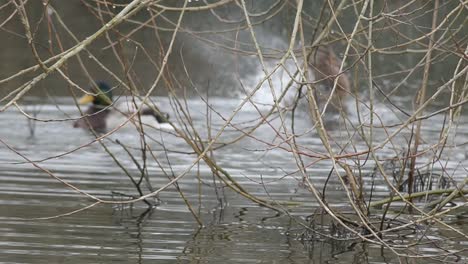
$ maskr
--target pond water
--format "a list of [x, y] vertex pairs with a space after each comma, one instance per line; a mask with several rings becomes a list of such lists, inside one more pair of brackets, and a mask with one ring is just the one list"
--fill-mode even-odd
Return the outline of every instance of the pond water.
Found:
[[[352, 241], [316, 239], [305, 242], [301, 240], [304, 229], [298, 222], [304, 222], [318, 207], [318, 203], [309, 190], [304, 187], [292, 154], [274, 146], [278, 119], [263, 125], [250, 137], [246, 137], [238, 142], [218, 149], [213, 154], [213, 159], [252, 194], [274, 200], [299, 202], [298, 206], [290, 207], [291, 216], [285, 215], [257, 205], [227, 188], [215, 188], [212, 171], [204, 163], [197, 164], [178, 182], [180, 190], [204, 225], [200, 227], [176, 188], [172, 186], [159, 194], [158, 200], [151, 199], [156, 205], [151, 211], [142, 201], [132, 205], [112, 204], [100, 204], [82, 211], [68, 214], [93, 204], [93, 200], [59, 182], [58, 178], [86, 193], [105, 200], [117, 201], [137, 194], [128, 177], [90, 133], [81, 129], [73, 129], [71, 118], [79, 117], [79, 113], [70, 98], [53, 98], [54, 102], [32, 98], [24, 109], [39, 119], [50, 121], [29, 123], [18, 109], [12, 108], [0, 114], [0, 138], [3, 142], [0, 147], [0, 263], [269, 263], [397, 263], [401, 261], [392, 252], [375, 245]], [[146, 130], [151, 137], [147, 139], [155, 158], [149, 156], [147, 166], [152, 188], [160, 188], [189, 168], [196, 159], [192, 149], [179, 137], [161, 131]], [[187, 103], [194, 125], [203, 140], [215, 134], [239, 103], [238, 99], [211, 98], [210, 103], [217, 112], [211, 111], [210, 129], [207, 128], [207, 107], [201, 99], [189, 99]], [[115, 140], [125, 144], [141, 164], [142, 160], [139, 137], [131, 128], [117, 131], [102, 141], [134, 178], [141, 173], [128, 154]], [[439, 226], [424, 230], [431, 243], [416, 247], [421, 254], [441, 253], [440, 243], [447, 249], [459, 252], [460, 259], [449, 258], [453, 261], [466, 262], [468, 241]], [[439, 173], [444, 167], [458, 182], [465, 177], [467, 145], [463, 144], [468, 138], [468, 119], [462, 119], [457, 131], [458, 148], [452, 148], [432, 170]], [[296, 133], [302, 135], [296, 140], [309, 152], [322, 152], [323, 147], [314, 130], [310, 131], [311, 123], [307, 115], [299, 115], [296, 120]], [[336, 178], [331, 178], [327, 190], [328, 201], [345, 212], [350, 210], [341, 185]], [[322, 161], [308, 167], [307, 174], [320, 191], [330, 172], [330, 162]], [[438, 139], [443, 123], [443, 116], [436, 116], [423, 128], [426, 145]], [[260, 117], [256, 108], [246, 106], [232, 121], [240, 127], [249, 127]], [[349, 137], [340, 123], [331, 118], [326, 122], [331, 136], [339, 143], [347, 143]], [[381, 179], [372, 184], [369, 176], [364, 178], [366, 192], [373, 188], [374, 201], [387, 196], [389, 190]], [[449, 215], [453, 227], [468, 233], [467, 219]], [[231, 126], [221, 135], [220, 142], [227, 142], [243, 134]], [[157, 98], [158, 104], [169, 112], [173, 121], [177, 120], [172, 103], [166, 98]], [[403, 259], [404, 263], [437, 262], [430, 259]], [[369, 160], [363, 167], [363, 174], [368, 176], [374, 167]], [[405, 243], [418, 238], [418, 233], [400, 239]], [[406, 131], [394, 140], [404, 146]], [[399, 121], [391, 115], [383, 113], [387, 123]], [[385, 133], [375, 133], [375, 142], [379, 142], [386, 137]], [[378, 153], [391, 157], [393, 152], [390, 147]], [[355, 146], [359, 149], [366, 149], [362, 142]], [[25, 159], [35, 161], [35, 166], [27, 163]], [[305, 159], [306, 164], [314, 159]], [[351, 121], [357, 119], [350, 114]], [[56, 177], [51, 177], [46, 170]]]

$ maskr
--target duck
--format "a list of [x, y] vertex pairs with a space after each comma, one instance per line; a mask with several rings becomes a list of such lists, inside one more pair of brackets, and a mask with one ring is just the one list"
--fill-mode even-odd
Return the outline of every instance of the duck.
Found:
[[351, 83], [347, 74], [340, 72], [340, 69], [342, 62], [330, 46], [320, 46], [315, 54], [313, 54], [313, 58], [309, 64], [313, 71], [314, 71], [316, 80], [320, 80], [319, 84], [321, 84], [329, 88], [333, 87], [336, 78], [339, 78], [336, 80], [337, 86], [337, 96], [341, 99], [345, 97], [351, 93]]
[[[128, 118], [132, 116], [135, 121], [127, 122], [136, 125], [140, 124], [139, 116], [135, 114], [136, 108], [133, 100], [129, 100], [119, 104], [113, 101], [113, 95], [111, 86], [106, 81], [96, 81], [94, 86], [89, 90], [92, 92], [83, 96], [76, 102], [80, 105], [85, 105], [89, 104], [89, 106], [85, 112], [83, 112], [83, 116], [74, 122], [73, 127], [76, 128], [80, 128], [91, 129], [97, 132], [105, 132], [111, 129], [113, 129], [125, 123]], [[142, 124], [158, 129], [171, 129], [172, 127], [168, 122], [169, 116], [167, 113], [154, 111], [153, 109], [144, 106], [139, 112]], [[136, 100], [137, 105], [141, 104], [141, 100]]]

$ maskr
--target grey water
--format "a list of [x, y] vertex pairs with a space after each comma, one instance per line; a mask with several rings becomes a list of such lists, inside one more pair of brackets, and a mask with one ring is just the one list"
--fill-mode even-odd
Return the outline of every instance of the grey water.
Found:
[[[281, 201], [298, 202], [297, 206], [289, 207], [290, 217], [259, 206], [225, 187], [216, 189], [211, 171], [204, 163], [195, 164], [179, 182], [179, 188], [205, 226], [200, 227], [177, 190], [172, 186], [160, 193], [155, 207], [150, 211], [142, 201], [132, 205], [101, 204], [79, 212], [74, 212], [92, 204], [93, 200], [65, 185], [58, 178], [86, 193], [105, 200], [117, 201], [128, 199], [127, 195], [138, 195], [129, 179], [88, 131], [73, 128], [71, 119], [78, 117], [79, 113], [69, 97], [54, 98], [54, 104], [45, 102], [43, 98], [32, 98], [22, 107], [38, 119], [50, 121], [29, 123], [26, 117], [17, 109], [11, 108], [0, 115], [0, 138], [3, 142], [0, 147], [0, 263], [189, 263], [398, 263], [398, 258], [389, 251], [378, 246], [354, 241], [319, 239], [304, 242], [300, 238], [305, 228], [298, 224], [316, 211], [319, 206], [311, 192], [304, 187], [292, 154], [264, 143], [275, 142], [275, 120], [261, 126], [252, 136], [213, 151], [213, 159], [251, 193], [260, 197]], [[181, 138], [165, 132], [146, 130], [151, 137], [147, 139], [155, 158], [148, 158], [148, 172], [153, 188], [157, 189], [185, 171], [195, 162], [196, 156]], [[200, 99], [194, 98], [187, 101], [194, 126], [201, 133], [199, 137], [207, 139], [209, 129], [213, 137], [222, 126], [224, 121], [239, 104], [240, 99], [210, 98], [210, 104], [223, 118], [212, 112], [208, 124], [206, 104]], [[115, 139], [129, 147], [137, 160], [142, 161], [139, 138], [133, 129], [121, 129], [101, 141], [135, 178], [141, 172]], [[438, 252], [437, 244], [440, 243], [466, 257], [467, 241], [456, 237], [442, 227], [434, 227], [427, 231], [433, 242], [418, 247], [419, 251], [426, 254]], [[315, 132], [310, 130], [310, 121], [307, 115], [298, 115], [296, 123], [299, 144], [310, 150], [322, 151], [323, 147]], [[228, 142], [242, 134], [233, 127], [246, 127], [260, 116], [254, 107], [246, 107], [237, 114], [232, 126], [227, 128], [218, 142]], [[443, 168], [451, 171], [455, 180], [464, 179], [465, 173], [467, 146], [462, 144], [452, 157], [444, 157]], [[327, 189], [327, 199], [337, 208], [350, 211], [343, 188], [337, 179], [332, 178]], [[319, 162], [308, 167], [308, 174], [313, 184], [319, 188], [324, 185], [331, 168], [329, 162]], [[342, 144], [349, 139], [340, 127], [331, 125], [330, 134]], [[438, 126], [424, 126], [425, 139], [429, 141], [439, 137]], [[468, 229], [466, 219], [458, 219], [456, 215], [448, 215], [453, 218], [454, 227], [466, 233]], [[374, 188], [374, 200], [387, 196], [388, 190], [383, 183]], [[172, 109], [169, 98], [156, 98], [162, 109]], [[468, 138], [468, 129], [459, 129], [458, 137], [462, 143]], [[372, 163], [363, 167], [364, 173], [372, 171]], [[376, 134], [376, 143], [386, 135]], [[460, 126], [468, 126], [466, 117]], [[175, 119], [176, 113], [170, 110], [171, 117]], [[365, 184], [365, 190], [370, 191], [370, 184]], [[365, 177], [364, 182], [371, 182], [370, 177]], [[435, 165], [434, 171], [442, 170]], [[34, 166], [26, 160], [34, 161]]]
[[[143, 201], [132, 204], [100, 204], [90, 207], [95, 201], [86, 195], [113, 202], [123, 201], [139, 195], [129, 178], [105, 150], [103, 145], [136, 180], [142, 172], [117, 140], [126, 146], [140, 165], [144, 164], [140, 137], [133, 129], [121, 129], [99, 141], [88, 131], [73, 128], [73, 120], [80, 117], [66, 82], [59, 74], [52, 74], [35, 86], [19, 104], [21, 111], [13, 106], [0, 115], [0, 263], [326, 263], [438, 263], [447, 253], [455, 253], [446, 261], [467, 263], [468, 240], [440, 225], [422, 226], [401, 236], [393, 235], [395, 244], [415, 244], [408, 253], [438, 256], [433, 258], [399, 258], [388, 249], [358, 240], [332, 239], [306, 234], [303, 224], [321, 211], [318, 201], [305, 186], [294, 157], [283, 140], [279, 117], [270, 119], [252, 134], [232, 143], [259, 120], [268, 109], [272, 99], [269, 90], [258, 91], [254, 99], [258, 109], [248, 104], [241, 109], [213, 147], [212, 159], [250, 193], [265, 199], [294, 203], [285, 207], [290, 215], [282, 214], [256, 204], [229, 189], [213, 177], [211, 169], [202, 162], [196, 163], [197, 156], [181, 137], [163, 131], [148, 129], [146, 140], [151, 149], [146, 152], [146, 165], [152, 188], [161, 188], [177, 176], [184, 175], [178, 182], [178, 190], [173, 184], [149, 201], [155, 205], [150, 211]], [[205, 43], [212, 41], [229, 47], [234, 46], [229, 40], [239, 39], [246, 50], [252, 49], [249, 31], [207, 35], [199, 32], [229, 29], [231, 25], [225, 25], [208, 13], [187, 12], [182, 27], [201, 33], [193, 35], [181, 31], [177, 37], [168, 69], [180, 83], [195, 84], [199, 93], [187, 88], [190, 97], [182, 105], [191, 118], [191, 123], [204, 143], [216, 135], [244, 97], [237, 74], [248, 88], [255, 87], [263, 76], [256, 57], [236, 54]], [[393, 90], [397, 84], [402, 87], [391, 97], [393, 103], [411, 113], [414, 94], [420, 86], [422, 71], [416, 71], [405, 81], [386, 74], [412, 68], [425, 54], [388, 55], [375, 54], [373, 68], [376, 81], [385, 92]], [[466, 178], [468, 147], [468, 115], [465, 110], [452, 128], [448, 143], [439, 160], [429, 162], [435, 155], [429, 151], [419, 161], [418, 168], [449, 177], [457, 183]], [[0, 80], [38, 63], [28, 44], [21, 19], [16, 16], [0, 29]], [[275, 65], [288, 45], [295, 8], [291, 6], [274, 18], [257, 25], [256, 33], [261, 45], [271, 57], [266, 58], [267, 67]], [[56, 39], [48, 33], [53, 22], [65, 50], [77, 44], [52, 16], [50, 21], [42, 16], [47, 13], [41, 1], [29, 1], [26, 7], [31, 25], [37, 25], [34, 39], [41, 59], [45, 59], [60, 52]], [[303, 155], [309, 179], [321, 191], [326, 182], [326, 202], [343, 213], [352, 212], [343, 187], [336, 177], [328, 178], [333, 164]], [[93, 14], [88, 1], [48, 1], [78, 38], [83, 41], [103, 25]], [[353, 132], [360, 122], [353, 104], [349, 102], [347, 124], [355, 124], [355, 128], [345, 126], [337, 114], [326, 116], [326, 128], [337, 152], [343, 147], [350, 153], [367, 150], [367, 145]], [[374, 108], [379, 118], [373, 135], [374, 145], [382, 142], [408, 118], [380, 97]], [[300, 150], [307, 154], [324, 153], [323, 144], [316, 133], [305, 108], [296, 111], [295, 132]], [[153, 82], [157, 72], [133, 41], [122, 41], [122, 52], [134, 61], [133, 69], [144, 92]], [[452, 77], [459, 58], [454, 53], [433, 63], [429, 80], [429, 94]], [[371, 177], [375, 165], [370, 158], [360, 164], [366, 194], [372, 193], [372, 201], [388, 197], [389, 187], [381, 177]], [[444, 112], [423, 121], [421, 148], [428, 149], [440, 143], [441, 131], [446, 128], [447, 120]], [[91, 44], [87, 49], [121, 79], [123, 73], [106, 38], [102, 37]], [[177, 127], [190, 130], [191, 140], [197, 141], [186, 119], [179, 120], [177, 114], [180, 110], [168, 96], [165, 82], [152, 94], [159, 107], [168, 112]], [[426, 12], [424, 8], [417, 7], [416, 19], [410, 19], [409, 27], [398, 30], [414, 38], [430, 30], [432, 12]], [[389, 160], [406, 149], [411, 136], [409, 125], [378, 153], [380, 160]], [[154, 61], [160, 61], [161, 48], [156, 44], [154, 28], [143, 28], [131, 37], [142, 45]], [[2, 98], [37, 75], [36, 70], [0, 85], [1, 106], [12, 98]], [[74, 58], [67, 62], [67, 77], [84, 88], [90, 81]], [[456, 210], [443, 217], [444, 221], [460, 232], [468, 233], [467, 215]], [[80, 56], [92, 78], [114, 80], [83, 51]], [[375, 38], [377, 48], [396, 45], [401, 37], [384, 33]], [[171, 39], [172, 24], [161, 18], [160, 33], [164, 50]], [[341, 25], [348, 34], [354, 26], [355, 8], [350, 5]], [[425, 114], [446, 107], [450, 95], [447, 91], [431, 104]], [[306, 1], [304, 12], [317, 19], [322, 5], [321, 1]], [[242, 18], [242, 12], [234, 5], [216, 12], [230, 19]], [[272, 1], [249, 1], [249, 12], [262, 12], [270, 7]], [[400, 217], [408, 221], [416, 220], [414, 214], [400, 215], [398, 210], [390, 210], [388, 217]], [[439, 11], [445, 15], [460, 1], [445, 1]], [[359, 84], [359, 100], [367, 101], [368, 84]], [[0, 10], [3, 20], [17, 11], [11, 4]], [[123, 34], [133, 31], [136, 25], [125, 22], [118, 28]], [[333, 229], [325, 218], [323, 233], [333, 235]], [[277, 87], [284, 86], [286, 74], [273, 80]], [[142, 11], [133, 18], [145, 22], [148, 14]], [[406, 1], [383, 1], [382, 5], [398, 5]], [[177, 21], [178, 13], [167, 14], [167, 19]], [[200, 98], [198, 93], [210, 96], [208, 104]], [[344, 48], [340, 43], [336, 51], [341, 58]], [[284, 117], [288, 126], [292, 120], [288, 112]], [[193, 214], [199, 217], [204, 226], [199, 226]], [[116, 14], [122, 7], [118, 5], [111, 10]], [[379, 122], [388, 125], [386, 129], [378, 128]], [[462, 15], [459, 23], [452, 23], [457, 27], [464, 22]], [[38, 120], [28, 119], [21, 110]], [[182, 198], [181, 192], [190, 205], [192, 212]], [[145, 195], [150, 192], [143, 183]], [[465, 37], [459, 36], [461, 47]], [[453, 206], [466, 202], [457, 200]], [[363, 69], [360, 76], [368, 76]], [[119, 33], [112, 40], [120, 39]]]

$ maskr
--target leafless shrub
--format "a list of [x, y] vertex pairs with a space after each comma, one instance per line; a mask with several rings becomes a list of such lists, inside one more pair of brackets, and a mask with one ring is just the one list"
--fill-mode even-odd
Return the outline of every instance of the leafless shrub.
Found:
[[[1, 28], [13, 23], [16, 28], [11, 34], [19, 35], [28, 44], [30, 60], [35, 65], [3, 75], [0, 84], [10, 89], [2, 94], [0, 112], [16, 105], [28, 93], [33, 93], [39, 83], [63, 83], [67, 93], [75, 97], [88, 92], [96, 79], [108, 79], [117, 93], [131, 96], [137, 110], [146, 107], [157, 113], [165, 112], [150, 97], [156, 94], [170, 97], [172, 134], [185, 142], [193, 158], [182, 171], [174, 171], [164, 142], [147, 133], [138, 110], [118, 126], [103, 133], [92, 131], [94, 139], [77, 150], [97, 141], [133, 183], [138, 195], [121, 194], [120, 199], [100, 199], [62, 180], [33, 160], [25, 159], [39, 169], [90, 199], [93, 203], [128, 204], [143, 201], [152, 206], [152, 199], [170, 186], [174, 186], [198, 223], [203, 226], [202, 220], [178, 183], [200, 164], [211, 168], [212, 183], [198, 177], [198, 184], [213, 187], [221, 201], [221, 186], [230, 189], [250, 201], [285, 214], [290, 214], [289, 203], [276, 200], [267, 193], [259, 197], [243, 186], [230, 171], [217, 162], [218, 152], [243, 140], [252, 140], [266, 147], [265, 153], [275, 151], [289, 156], [297, 171], [278, 176], [299, 180], [298, 187], [307, 189], [320, 206], [320, 215], [329, 218], [323, 230], [315, 222], [296, 219], [304, 228], [303, 240], [314, 240], [316, 232], [333, 239], [367, 241], [387, 248], [400, 257], [421, 257], [442, 258], [453, 253], [430, 255], [415, 253], [413, 241], [402, 243], [390, 234], [427, 229], [433, 224], [448, 230], [466, 240], [468, 235], [446, 223], [443, 218], [466, 205], [467, 177], [455, 179], [447, 165], [459, 142], [456, 137], [463, 107], [467, 100], [467, 70], [466, 1], [322, 1], [319, 6], [313, 1], [280, 0], [271, 2], [237, 0], [201, 1], [80, 1], [93, 23], [85, 34], [74, 29], [66, 16], [67, 5], [43, 0], [39, 14], [37, 1], [11, 0], [0, 6], [3, 12]], [[124, 142], [104, 140], [127, 124], [134, 125], [140, 138], [137, 157]], [[239, 102], [227, 116], [210, 105], [213, 95], [239, 96]], [[199, 97], [206, 105], [204, 130], [194, 123], [193, 114], [187, 102], [188, 97]], [[337, 181], [347, 201], [347, 213], [343, 214], [327, 191], [329, 181]], [[150, 186], [149, 160], [158, 164], [169, 181], [157, 189]], [[128, 155], [140, 173], [134, 176], [111, 149], [109, 144], [118, 144]], [[324, 185], [316, 183], [312, 171], [316, 164], [327, 162], [330, 172]], [[234, 122], [246, 106], [252, 106], [259, 118], [240, 123]], [[416, 217], [409, 220], [390, 210], [397, 200]], [[441, 121], [436, 140], [425, 136], [423, 127]], [[440, 198], [428, 209], [412, 199], [432, 195]], [[302, 113], [310, 118], [307, 131], [297, 132], [297, 117]], [[311, 135], [321, 140], [321, 148], [313, 149], [300, 140]], [[148, 142], [159, 142], [167, 160], [161, 161]], [[388, 198], [375, 202], [376, 186], [386, 186]], [[255, 131], [267, 125], [274, 139], [260, 136]], [[412, 109], [396, 100], [399, 95], [412, 98]], [[67, 121], [74, 118], [59, 120], [42, 120], [23, 112], [33, 122]], [[223, 120], [221, 125], [212, 123], [213, 115]], [[371, 183], [365, 171], [372, 164]], [[419, 244], [427, 238], [421, 234]], [[233, 138], [227, 131], [238, 133]], [[455, 201], [452, 207], [444, 207]]]

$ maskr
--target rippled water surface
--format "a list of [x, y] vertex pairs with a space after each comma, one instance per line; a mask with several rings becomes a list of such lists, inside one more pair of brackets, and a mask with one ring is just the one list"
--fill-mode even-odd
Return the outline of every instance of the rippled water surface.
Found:
[[[57, 104], [45, 103], [24, 108], [31, 113], [37, 112], [37, 118], [48, 122], [34, 122], [34, 134], [32, 138], [27, 119], [17, 109], [11, 108], [0, 115], [0, 139], [5, 142], [0, 147], [0, 263], [154, 263], [216, 263], [367, 263], [390, 263], [399, 262], [391, 252], [369, 244], [322, 240], [304, 244], [298, 239], [303, 229], [290, 217], [256, 205], [227, 188], [219, 188], [215, 191], [211, 170], [204, 164], [196, 164], [179, 182], [180, 190], [204, 225], [201, 229], [177, 189], [173, 186], [160, 193], [156, 208], [149, 211], [142, 201], [132, 205], [100, 204], [83, 211], [63, 216], [90, 205], [95, 201], [69, 187], [74, 187], [90, 195], [106, 200], [117, 201], [137, 194], [128, 177], [97, 141], [93, 143], [94, 136], [87, 131], [72, 128], [72, 119], [80, 115], [70, 99], [58, 98]], [[215, 151], [213, 159], [252, 194], [276, 200], [300, 202], [300, 206], [291, 208], [292, 216], [302, 220], [314, 212], [318, 205], [312, 194], [304, 188], [292, 154], [272, 145], [276, 135], [272, 127], [278, 127], [278, 119], [260, 127], [252, 136]], [[150, 146], [158, 162], [153, 158], [148, 159], [148, 170], [152, 186], [156, 189], [168, 183], [170, 179], [183, 173], [197, 158], [182, 139], [170, 134], [148, 129]], [[131, 175], [137, 177], [140, 172], [128, 154], [115, 140], [125, 144], [138, 161], [142, 160], [139, 137], [132, 129], [125, 129], [114, 133], [102, 142]], [[200, 100], [194, 99], [187, 101], [193, 121], [203, 140], [216, 134], [224, 122], [215, 112], [211, 112], [211, 134], [207, 130], [206, 105]], [[467, 146], [462, 144], [433, 169], [439, 172], [442, 166], [451, 170], [456, 180], [465, 176]], [[311, 128], [309, 118], [302, 114], [296, 121], [297, 133], [303, 133], [297, 141], [309, 151], [323, 151], [323, 146]], [[307, 169], [314, 184], [322, 187], [331, 169], [330, 162], [319, 162]], [[441, 229], [430, 232], [435, 243], [446, 240], [444, 246], [463, 251], [468, 246], [467, 242], [459, 239], [447, 240], [452, 234]], [[346, 198], [337, 179], [331, 179], [327, 192], [330, 201], [347, 208]], [[246, 107], [233, 121], [240, 126], [247, 127], [260, 116], [254, 107]], [[240, 100], [212, 99], [211, 104], [226, 119]], [[331, 134], [338, 142], [345, 143], [349, 137], [341, 126], [331, 120], [329, 125]], [[438, 121], [424, 128], [425, 138], [438, 139], [443, 117], [433, 119]], [[228, 127], [220, 140], [228, 142], [242, 134], [233, 127]], [[464, 143], [468, 131], [468, 122], [459, 124], [457, 137]], [[383, 185], [377, 185], [374, 189], [375, 199], [387, 195], [388, 189]], [[466, 220], [454, 218], [453, 226], [468, 233]], [[160, 99], [161, 109], [173, 109], [167, 99]], [[423, 253], [436, 252], [434, 245], [420, 248]], [[364, 173], [374, 168], [369, 161], [364, 167]], [[376, 132], [376, 141], [385, 138], [385, 134]], [[405, 143], [404, 133], [394, 141]], [[388, 122], [399, 122], [385, 113]], [[35, 166], [28, 164], [27, 160], [35, 161]], [[176, 120], [174, 112], [170, 112], [172, 120]], [[382, 152], [392, 154], [391, 148]], [[39, 218], [62, 216], [50, 219]], [[356, 147], [365, 149], [363, 144]]]

